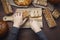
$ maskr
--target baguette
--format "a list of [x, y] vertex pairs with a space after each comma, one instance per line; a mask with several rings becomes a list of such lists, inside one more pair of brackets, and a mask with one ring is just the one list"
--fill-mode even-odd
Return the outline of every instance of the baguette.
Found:
[[8, 0], [1, 0], [3, 7], [4, 10], [6, 14], [8, 14], [13, 13], [12, 9], [10, 5], [7, 1]]
[[45, 17], [48, 24], [49, 28], [52, 28], [56, 26], [57, 25], [54, 19], [53, 18], [53, 17], [49, 9], [47, 8], [46, 7], [43, 11], [43, 13]]

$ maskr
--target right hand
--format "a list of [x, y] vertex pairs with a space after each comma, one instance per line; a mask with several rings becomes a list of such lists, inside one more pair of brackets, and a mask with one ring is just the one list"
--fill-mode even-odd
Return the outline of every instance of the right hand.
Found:
[[13, 15], [14, 21], [13, 19], [14, 24], [13, 22], [13, 27], [21, 28], [19, 27], [24, 24], [27, 19], [27, 18], [23, 20], [23, 18], [22, 13], [16, 13]]

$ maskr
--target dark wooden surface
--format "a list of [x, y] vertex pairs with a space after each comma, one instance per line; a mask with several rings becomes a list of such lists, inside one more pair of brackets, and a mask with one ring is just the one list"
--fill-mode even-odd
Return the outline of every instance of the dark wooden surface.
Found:
[[[48, 39], [49, 40], [60, 40], [60, 18], [56, 19], [55, 18], [57, 25], [55, 28], [49, 29], [49, 28], [45, 19], [43, 15], [43, 25], [44, 23], [43, 27], [45, 28], [42, 29], [47, 37]], [[36, 34], [30, 29], [20, 29], [20, 34], [18, 38], [20, 40], [39, 40]], [[1, 3], [0, 1], [0, 3], [0, 20], [2, 20], [3, 16], [7, 15], [5, 14]], [[10, 28], [11, 26], [12, 28], [12, 22], [7, 22]], [[15, 7], [11, 7], [13, 8], [14, 11], [15, 9]], [[58, 9], [59, 9], [59, 8], [58, 7]]]

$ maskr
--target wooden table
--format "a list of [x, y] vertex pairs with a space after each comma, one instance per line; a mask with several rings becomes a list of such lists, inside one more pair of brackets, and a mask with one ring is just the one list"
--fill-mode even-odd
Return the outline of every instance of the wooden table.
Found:
[[[59, 18], [56, 20], [55, 18], [57, 25], [55, 28], [51, 29], [49, 29], [46, 21], [44, 15], [43, 17], [43, 23], [44, 25], [43, 28], [44, 26], [43, 30], [46, 35], [48, 39], [49, 40], [60, 40], [60, 18]], [[24, 28], [20, 29], [20, 36], [18, 37], [19, 39], [20, 40], [39, 40], [36, 34], [30, 29], [24, 29], [26, 28], [22, 29]], [[3, 10], [3, 8], [1, 2], [0, 3], [0, 20], [2, 20], [3, 16], [5, 16], [6, 15]], [[9, 27], [12, 27], [12, 22], [7, 22], [9, 25]], [[15, 7], [12, 7], [14, 11], [15, 11]], [[24, 35], [24, 36], [23, 37], [23, 35]], [[27, 36], [28, 36], [28, 37], [27, 38]], [[33, 38], [34, 39], [32, 39], [32, 38]]]

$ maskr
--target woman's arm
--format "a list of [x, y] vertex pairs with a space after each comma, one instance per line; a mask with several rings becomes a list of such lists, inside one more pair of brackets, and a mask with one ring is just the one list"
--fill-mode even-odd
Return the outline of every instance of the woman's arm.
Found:
[[13, 26], [12, 28], [11, 28], [7, 37], [7, 40], [16, 40], [17, 38], [17, 36], [19, 32], [19, 28], [20, 28], [22, 24], [24, 24], [27, 19], [23, 20], [22, 13], [16, 13], [12, 16], [14, 17], [13, 23], [14, 21]]
[[46, 36], [43, 31], [40, 31], [36, 33], [39, 37], [41, 40], [48, 40]]
[[12, 27], [10, 31], [9, 32], [8, 37], [7, 35], [7, 40], [17, 40], [17, 36], [19, 31], [19, 29], [15, 27]]
[[38, 24], [38, 22], [33, 19], [30, 19], [30, 22], [31, 28], [38, 36], [40, 40], [47, 40], [47, 38], [44, 33], [41, 29]]

